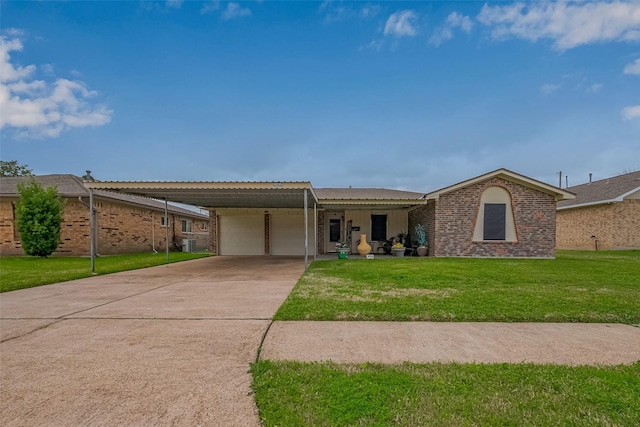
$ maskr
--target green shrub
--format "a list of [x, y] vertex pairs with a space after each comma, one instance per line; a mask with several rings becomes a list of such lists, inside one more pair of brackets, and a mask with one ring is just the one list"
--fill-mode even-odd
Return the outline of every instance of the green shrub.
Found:
[[59, 244], [63, 209], [63, 200], [55, 187], [44, 188], [33, 179], [27, 184], [18, 184], [20, 198], [16, 206], [16, 217], [18, 230], [20, 234], [21, 244], [26, 254], [34, 256], [46, 257], [56, 250]]

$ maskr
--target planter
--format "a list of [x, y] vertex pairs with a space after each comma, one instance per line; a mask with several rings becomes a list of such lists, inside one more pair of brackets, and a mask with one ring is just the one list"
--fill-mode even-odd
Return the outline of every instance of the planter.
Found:
[[424, 246], [421, 246], [416, 249], [418, 256], [422, 257], [426, 256], [428, 252], [428, 248]]
[[347, 259], [350, 251], [349, 248], [337, 248], [337, 252], [339, 260], [340, 259]]
[[405, 248], [403, 247], [401, 248], [392, 248], [392, 252], [395, 257], [404, 257], [405, 253]]

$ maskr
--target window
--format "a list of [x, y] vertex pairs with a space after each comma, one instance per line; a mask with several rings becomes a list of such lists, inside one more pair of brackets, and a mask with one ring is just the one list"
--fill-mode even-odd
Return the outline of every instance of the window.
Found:
[[192, 232], [192, 221], [190, 220], [183, 220], [181, 221], [182, 225], [182, 232], [184, 232], [188, 233]]
[[505, 240], [506, 214], [506, 204], [490, 203], [486, 203], [484, 206], [484, 227], [483, 240]]
[[206, 231], [208, 227], [208, 226], [207, 222], [203, 221], [201, 224], [201, 230]]
[[517, 242], [517, 237], [510, 193], [503, 187], [493, 186], [486, 189], [482, 194], [473, 236], [473, 241], [480, 242], [484, 241], [513, 242]]
[[383, 241], [387, 239], [387, 215], [373, 214], [371, 216], [371, 241]]
[[330, 219], [329, 222], [329, 241], [332, 242], [338, 242], [340, 241], [341, 229], [340, 231], [341, 225], [341, 220], [339, 219]]

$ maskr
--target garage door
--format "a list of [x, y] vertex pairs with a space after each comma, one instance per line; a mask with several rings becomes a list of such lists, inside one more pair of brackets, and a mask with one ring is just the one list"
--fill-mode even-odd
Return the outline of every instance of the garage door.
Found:
[[[274, 214], [271, 218], [271, 232], [270, 236], [271, 250], [271, 255], [304, 255], [305, 251], [304, 220], [304, 213], [297, 214]], [[313, 230], [313, 216], [308, 217], [309, 225], [309, 254], [313, 254], [314, 245]]]
[[219, 255], [264, 255], [264, 215], [240, 215], [236, 216], [219, 216]]

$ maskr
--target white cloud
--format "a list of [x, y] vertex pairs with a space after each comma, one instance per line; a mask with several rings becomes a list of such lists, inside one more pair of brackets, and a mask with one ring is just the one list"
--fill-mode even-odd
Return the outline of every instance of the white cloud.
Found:
[[375, 39], [370, 42], [366, 44], [359, 47], [359, 51], [371, 50], [377, 52], [378, 52], [383, 48], [384, 44], [382, 40], [375, 40]]
[[74, 128], [103, 125], [111, 121], [112, 111], [101, 105], [93, 105], [88, 101], [98, 93], [89, 89], [82, 81], [60, 78], [51, 83], [33, 78], [36, 68], [35, 64], [24, 67], [16, 66], [11, 62], [10, 51], [20, 51], [24, 48], [19, 38], [9, 39], [0, 35], [0, 129], [7, 127], [14, 128], [16, 136], [33, 138], [58, 137], [64, 131]]
[[640, 75], [640, 58], [636, 59], [633, 63], [627, 64], [623, 70], [624, 74], [639, 75]]
[[356, 8], [351, 5], [346, 5], [342, 2], [325, 1], [319, 6], [318, 11], [324, 14], [324, 21], [327, 23], [331, 23], [348, 20], [355, 18], [364, 20], [373, 18], [380, 12], [381, 8], [380, 6], [376, 5], [367, 4], [359, 8]]
[[640, 119], [640, 105], [637, 105], [633, 106], [628, 106], [622, 109], [622, 115], [625, 120], [629, 120]]
[[205, 14], [216, 11], [220, 9], [220, 4], [219, 0], [213, 0], [206, 2], [202, 7], [200, 11], [201, 14]]
[[589, 93], [598, 93], [603, 88], [603, 84], [599, 83], [594, 83], [585, 90]]
[[640, 1], [588, 2], [546, 2], [518, 3], [506, 6], [489, 6], [485, 4], [477, 18], [482, 24], [492, 27], [492, 35], [495, 39], [518, 38], [534, 41], [541, 39], [549, 39], [554, 41], [554, 48], [562, 50], [570, 49], [582, 45], [614, 41], [640, 41]]
[[229, 20], [244, 17], [251, 16], [251, 12], [249, 8], [242, 8], [238, 3], [230, 2], [225, 10], [222, 15], [222, 20]]
[[182, 5], [184, 1], [185, 0], [166, 0], [166, 6], [170, 8], [180, 8]]
[[410, 36], [412, 37], [417, 35], [417, 28], [415, 22], [417, 18], [416, 13], [411, 10], [405, 10], [393, 13], [386, 22], [384, 30], [384, 35], [391, 35], [399, 37], [404, 36]]
[[456, 27], [469, 34], [473, 25], [472, 21], [468, 16], [464, 16], [456, 12], [452, 12], [447, 18], [445, 24], [437, 28], [429, 39], [429, 43], [436, 46], [439, 46], [443, 43], [453, 38], [453, 31]]
[[545, 94], [543, 95], [548, 95], [554, 92], [560, 88], [562, 84], [555, 84], [545, 83], [547, 84], [543, 84], [540, 88], [541, 93]]

